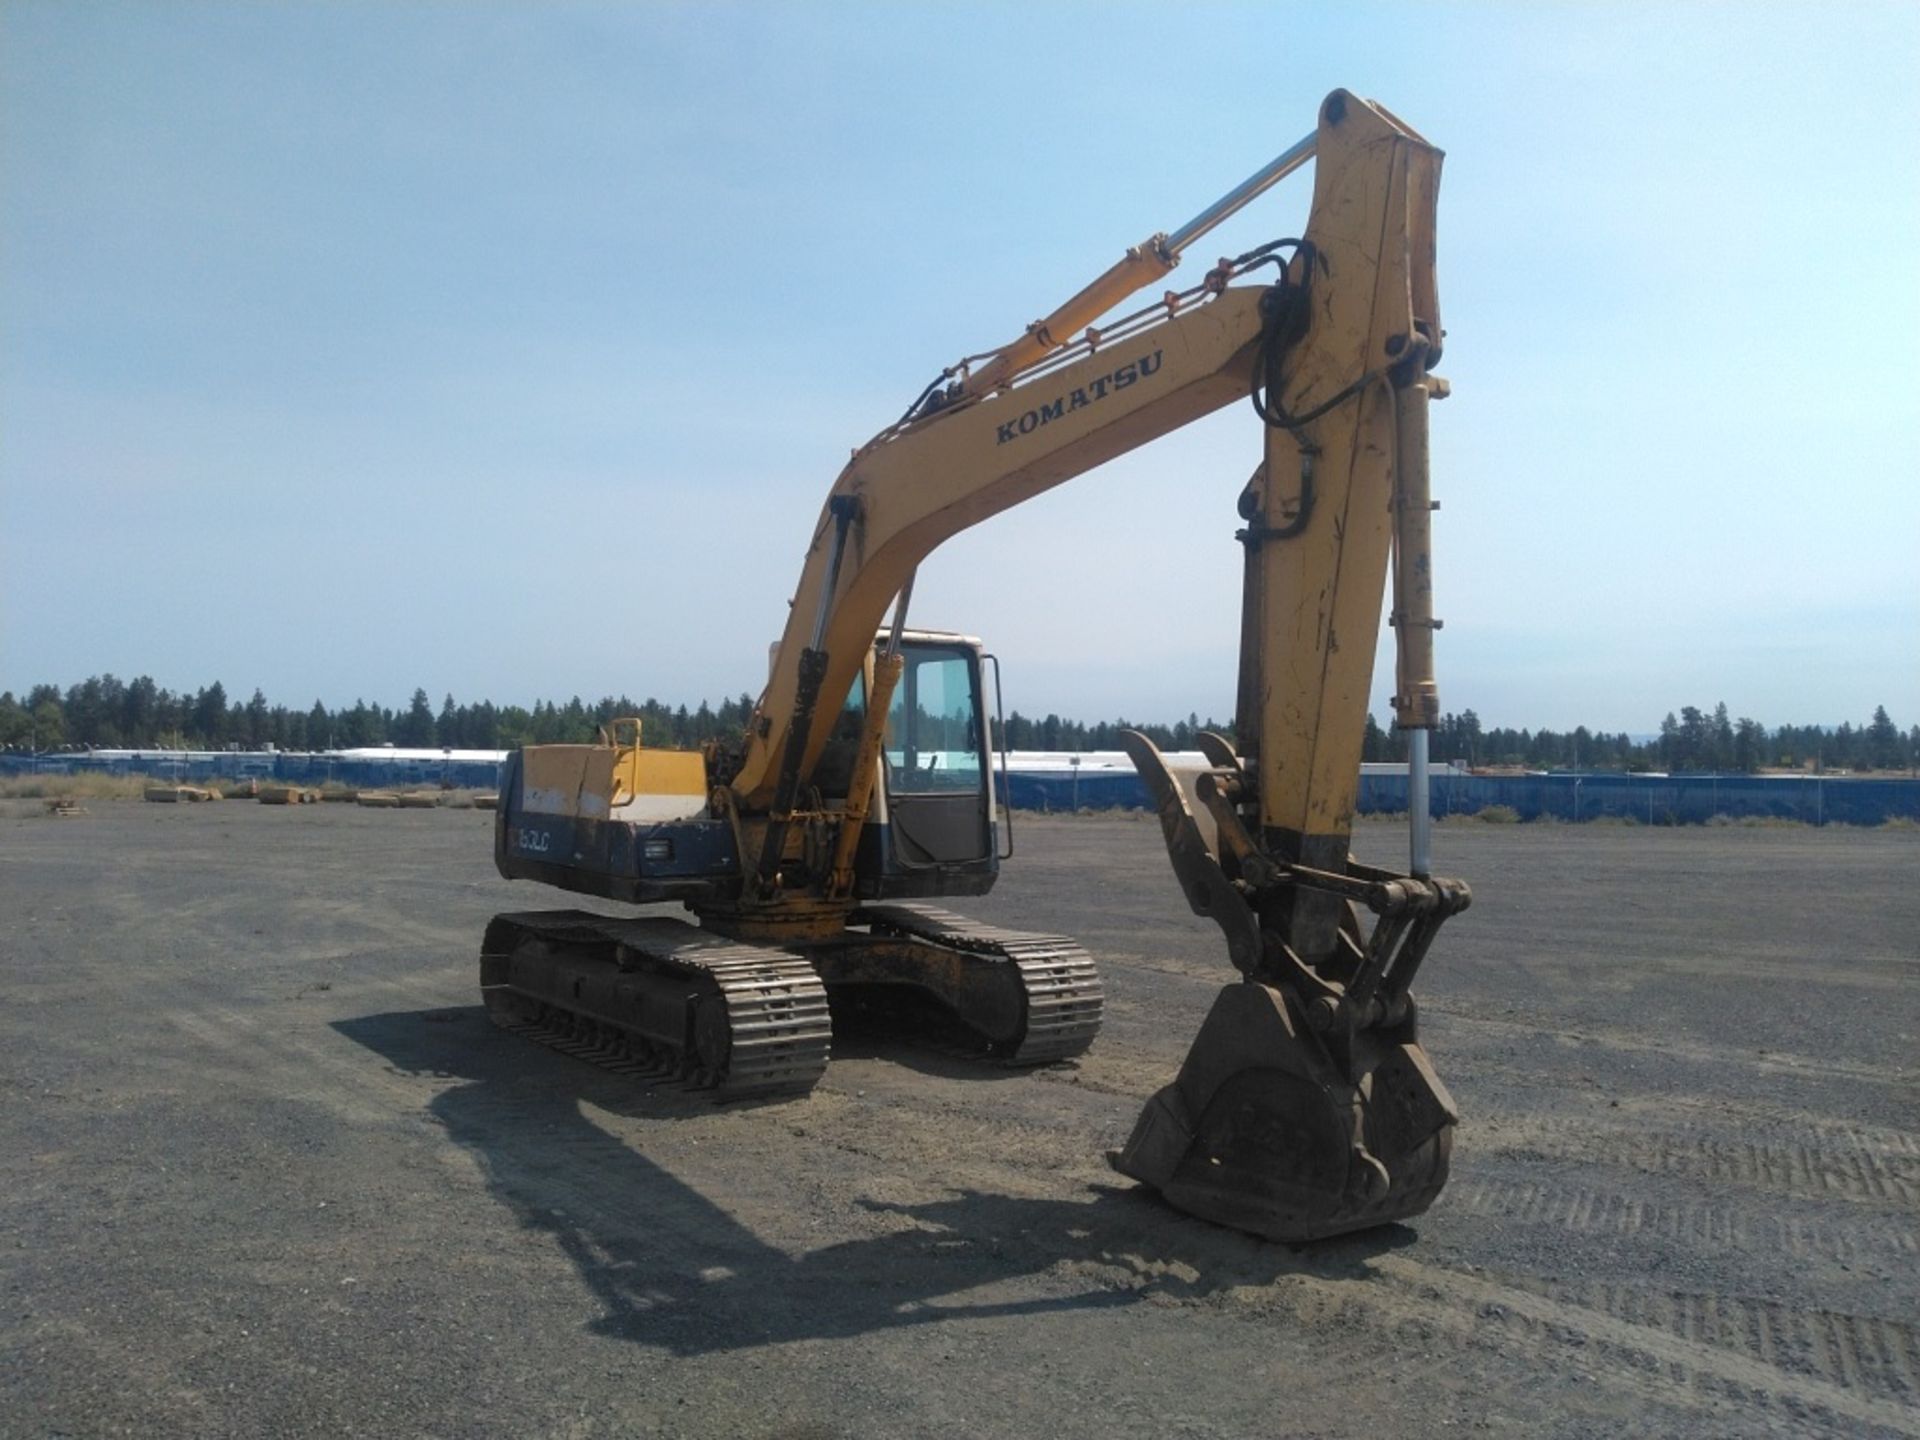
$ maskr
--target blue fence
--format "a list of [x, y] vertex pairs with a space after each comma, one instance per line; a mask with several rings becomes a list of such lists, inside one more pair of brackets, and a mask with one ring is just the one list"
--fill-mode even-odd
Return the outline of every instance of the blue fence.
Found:
[[[1702, 823], [1716, 816], [1777, 818], [1820, 824], [1876, 825], [1897, 817], [1920, 819], [1920, 779], [1793, 776], [1574, 774], [1483, 776], [1434, 771], [1429, 795], [1433, 815], [1472, 814], [1496, 806], [1510, 807], [1525, 821], [1545, 816], [1575, 822], [1614, 818], [1656, 825]], [[1015, 772], [1002, 792], [1017, 808], [1047, 811], [1151, 807], [1144, 785], [1133, 773], [1075, 775], [1052, 772]], [[1362, 775], [1357, 809], [1363, 814], [1404, 813], [1408, 807], [1406, 775]]]
[[238, 752], [196, 752], [185, 756], [154, 752], [128, 757], [99, 758], [83, 754], [28, 756], [0, 755], [0, 775], [91, 773], [150, 776], [192, 783], [213, 780], [273, 780], [312, 785], [334, 782], [353, 787], [390, 786], [447, 786], [488, 790], [496, 789], [500, 767], [496, 762], [446, 759], [343, 759], [325, 754]]
[[[1920, 779], [1810, 776], [1562, 774], [1480, 776], [1436, 769], [1431, 778], [1431, 810], [1437, 818], [1504, 805], [1527, 821], [1546, 816], [1579, 823], [1609, 817], [1656, 825], [1702, 823], [1716, 816], [1778, 818], [1814, 824], [1878, 825], [1896, 817], [1920, 819]], [[448, 786], [489, 790], [497, 787], [499, 766], [493, 762], [439, 758], [344, 759], [326, 754], [199, 752], [184, 758], [161, 751], [130, 757], [0, 755], [0, 775], [94, 772], [150, 775], [189, 781], [258, 778], [317, 785], [331, 781], [350, 786]], [[1017, 771], [1002, 779], [1000, 796], [1022, 810], [1055, 811], [1151, 808], [1145, 786], [1132, 772]], [[1408, 808], [1406, 775], [1369, 773], [1361, 777], [1358, 806], [1362, 814], [1402, 813]]]

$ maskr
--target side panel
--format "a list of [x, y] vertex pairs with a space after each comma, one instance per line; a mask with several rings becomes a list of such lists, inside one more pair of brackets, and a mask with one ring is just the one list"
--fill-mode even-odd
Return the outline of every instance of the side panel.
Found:
[[614, 818], [636, 823], [693, 818], [705, 811], [707, 793], [704, 757], [697, 752], [629, 746], [549, 744], [523, 747], [519, 754], [523, 776], [521, 808], [531, 813], [599, 820]]
[[[525, 782], [527, 751], [511, 754], [504, 770], [495, 827], [495, 867], [505, 878], [534, 880], [576, 892], [637, 903], [701, 898], [738, 889], [740, 866], [732, 828], [724, 821], [679, 819], [655, 823], [600, 819], [533, 808], [528, 801], [535, 788]], [[537, 747], [536, 752], [557, 748], [586, 750], [598, 747]], [[540, 778], [551, 782], [554, 773], [543, 769]]]
[[622, 750], [615, 768], [616, 785], [611, 817], [634, 822], [688, 819], [705, 812], [707, 800], [706, 765], [700, 752], [634, 747]]
[[556, 815], [596, 814], [605, 817], [612, 788], [612, 751], [606, 747], [556, 744], [525, 747], [518, 754], [521, 764], [520, 804], [526, 811]]

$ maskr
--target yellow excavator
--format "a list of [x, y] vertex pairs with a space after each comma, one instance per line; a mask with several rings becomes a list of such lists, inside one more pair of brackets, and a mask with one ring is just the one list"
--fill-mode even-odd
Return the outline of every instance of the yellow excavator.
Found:
[[[1069, 939], [982, 926], [931, 902], [988, 891], [1012, 837], [994, 782], [996, 722], [983, 700], [990, 657], [975, 638], [907, 626], [916, 567], [951, 536], [1208, 413], [1248, 400], [1265, 453], [1238, 498], [1244, 583], [1235, 736], [1203, 735], [1204, 769], [1177, 774], [1143, 734], [1126, 744], [1155, 802], [1176, 876], [1191, 909], [1218, 922], [1239, 979], [1219, 993], [1178, 1075], [1152, 1099], [1113, 1164], [1188, 1212], [1269, 1237], [1298, 1242], [1420, 1214], [1444, 1186], [1456, 1109], [1418, 1041], [1411, 984], [1443, 921], [1470, 903], [1467, 885], [1430, 874], [1425, 740], [1440, 713], [1432, 670], [1428, 405], [1443, 395], [1434, 225], [1441, 152], [1381, 106], [1338, 90], [1321, 105], [1316, 130], [1175, 232], [1155, 234], [1011, 344], [949, 366], [894, 423], [854, 453], [823, 505], [767, 682], [742, 740], [687, 753], [648, 746], [637, 721], [620, 721], [595, 744], [525, 747], [504, 772], [494, 843], [500, 872], [619, 902], [680, 901], [698, 920], [544, 910], [496, 916], [481, 946], [482, 995], [498, 1023], [584, 1056], [708, 1089], [717, 1098], [805, 1094], [828, 1063], [834, 996], [909, 994], [1002, 1062], [1059, 1062], [1088, 1048], [1103, 1016], [1103, 985], [1087, 952]], [[1349, 853], [1367, 702], [1388, 571], [1398, 652], [1394, 715], [1410, 746], [1411, 873], [1363, 866]], [[1100, 325], [1126, 298], [1166, 276], [1200, 236], [1311, 160], [1314, 196], [1304, 233], [1219, 262], [1197, 285]]]

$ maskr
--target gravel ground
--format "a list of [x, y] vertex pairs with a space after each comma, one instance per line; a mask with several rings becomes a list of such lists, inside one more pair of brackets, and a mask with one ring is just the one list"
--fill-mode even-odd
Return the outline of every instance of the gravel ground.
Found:
[[[1417, 1223], [1295, 1250], [1177, 1216], [1105, 1169], [1148, 1093], [1170, 1076], [1227, 969], [1218, 934], [1182, 906], [1152, 822], [1122, 817], [1021, 819], [1016, 857], [980, 918], [1081, 937], [1105, 966], [1108, 1028], [1079, 1065], [1011, 1074], [873, 1037], [844, 1037], [825, 1082], [804, 1102], [720, 1107], [630, 1082], [492, 1029], [476, 1002], [474, 954], [491, 913], [567, 900], [493, 875], [487, 814], [225, 804], [185, 807], [98, 802], [84, 819], [0, 816], [0, 956], [12, 1001], [0, 1014], [0, 1435], [955, 1436], [1920, 1435], [1920, 833], [1449, 825], [1436, 838], [1442, 869], [1473, 881], [1477, 904], [1445, 932], [1421, 980], [1427, 1047], [1464, 1111], [1449, 1190]], [[1400, 833], [1369, 824], [1357, 840], [1367, 859], [1398, 861]]]

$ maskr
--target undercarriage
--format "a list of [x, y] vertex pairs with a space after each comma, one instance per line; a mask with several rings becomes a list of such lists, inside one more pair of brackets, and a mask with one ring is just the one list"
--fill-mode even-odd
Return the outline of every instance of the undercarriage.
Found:
[[855, 911], [850, 926], [830, 940], [793, 948], [747, 943], [668, 918], [620, 919], [574, 910], [501, 915], [490, 924], [481, 951], [481, 985], [489, 1013], [504, 1027], [628, 1073], [709, 1092], [715, 1100], [805, 1095], [826, 1070], [832, 1039], [830, 996], [874, 987], [911, 990], [934, 1002], [999, 1063], [1024, 1067], [1068, 1059], [1085, 1051], [1099, 1030], [1105, 1004], [1101, 984], [1088, 953], [1069, 939], [979, 925], [933, 906], [896, 902]]

